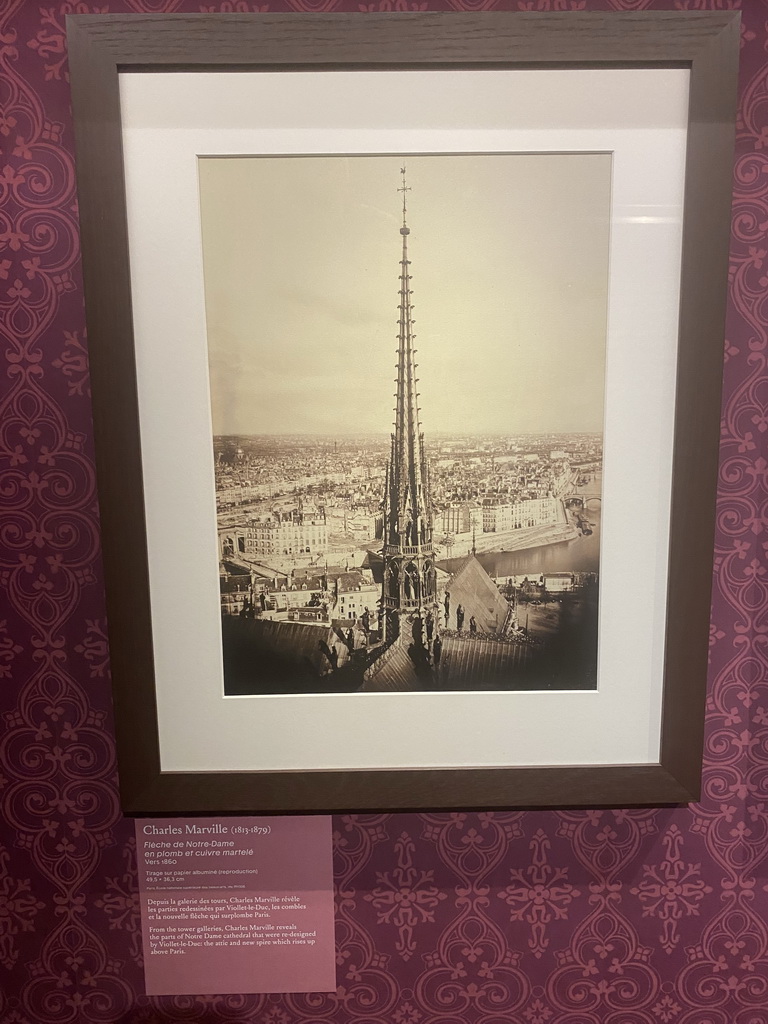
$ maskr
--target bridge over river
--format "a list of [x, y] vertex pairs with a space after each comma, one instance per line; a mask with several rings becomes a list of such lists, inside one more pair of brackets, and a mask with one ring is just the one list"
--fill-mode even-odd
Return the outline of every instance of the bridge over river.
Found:
[[579, 507], [588, 508], [597, 508], [601, 507], [602, 497], [601, 493], [585, 493], [579, 492], [564, 496], [562, 499], [567, 508]]

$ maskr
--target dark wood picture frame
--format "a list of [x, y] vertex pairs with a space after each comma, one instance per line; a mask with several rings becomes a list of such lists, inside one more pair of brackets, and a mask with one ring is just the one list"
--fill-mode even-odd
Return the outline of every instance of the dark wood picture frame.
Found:
[[[717, 468], [739, 30], [737, 12], [579, 13], [208, 15], [70, 16], [67, 21], [77, 158], [81, 228], [110, 645], [122, 802], [127, 813], [295, 812], [370, 809], [469, 808], [680, 803], [696, 799], [700, 792]], [[221, 772], [165, 772], [160, 761], [133, 328], [118, 79], [122, 71], [495, 69], [558, 68], [689, 67], [690, 87], [665, 659], [660, 763], [606, 766]]]

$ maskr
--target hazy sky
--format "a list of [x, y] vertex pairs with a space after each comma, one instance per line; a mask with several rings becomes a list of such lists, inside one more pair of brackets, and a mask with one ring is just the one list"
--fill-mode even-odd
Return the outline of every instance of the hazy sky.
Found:
[[214, 433], [384, 433], [392, 429], [401, 247], [400, 166], [407, 164], [409, 239], [423, 427], [427, 434], [442, 431], [477, 433], [597, 431], [602, 430], [609, 231], [610, 155], [545, 155], [205, 158], [199, 160], [207, 317]]

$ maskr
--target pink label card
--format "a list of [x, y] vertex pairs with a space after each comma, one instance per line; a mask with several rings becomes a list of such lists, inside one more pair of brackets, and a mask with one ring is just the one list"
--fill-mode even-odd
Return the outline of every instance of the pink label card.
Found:
[[336, 989], [331, 829], [331, 816], [288, 816], [284, 817], [240, 817], [140, 819], [135, 823], [147, 995], [309, 992], [328, 992]]

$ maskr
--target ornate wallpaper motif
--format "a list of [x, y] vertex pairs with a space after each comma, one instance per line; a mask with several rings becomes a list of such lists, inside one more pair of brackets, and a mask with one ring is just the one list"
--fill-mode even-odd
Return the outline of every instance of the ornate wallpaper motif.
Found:
[[[5, 0], [0, 6], [0, 329], [2, 340], [0, 579], [4, 595], [0, 620], [0, 802], [0, 1024], [188, 1022], [267, 1024], [502, 1024], [766, 1024], [768, 1020], [768, 516], [768, 57], [768, 5], [762, 0], [745, 3], [725, 385], [704, 794], [690, 809], [337, 816], [335, 823], [339, 987], [333, 995], [143, 997], [132, 825], [121, 818], [117, 802], [98, 538], [64, 30], [68, 12], [557, 9], [641, 9], [673, 6], [653, 0], [381, 0], [359, 3], [348, 0], [104, 0], [99, 4]], [[674, 7], [731, 7], [729, 1], [679, 0]]]

